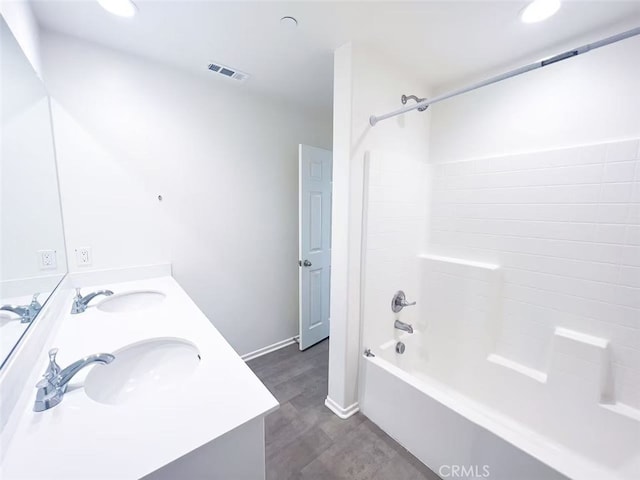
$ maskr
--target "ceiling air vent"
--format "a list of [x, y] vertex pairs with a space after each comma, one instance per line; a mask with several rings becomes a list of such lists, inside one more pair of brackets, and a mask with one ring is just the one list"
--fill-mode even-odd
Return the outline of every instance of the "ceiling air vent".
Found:
[[249, 74], [245, 73], [221, 64], [212, 63], [208, 65], [208, 69], [216, 74], [242, 82], [249, 78]]

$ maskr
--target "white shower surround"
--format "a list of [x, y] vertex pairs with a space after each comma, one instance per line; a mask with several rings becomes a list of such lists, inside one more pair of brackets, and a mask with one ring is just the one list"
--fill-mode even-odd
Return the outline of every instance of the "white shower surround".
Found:
[[[640, 409], [636, 380], [640, 371], [639, 248], [640, 179], [639, 140], [633, 140], [429, 166], [409, 158], [372, 152], [368, 166], [364, 245], [363, 347], [371, 348], [377, 357], [362, 361], [360, 399], [362, 411], [435, 471], [445, 464], [491, 466], [491, 478], [552, 479], [561, 477], [628, 479], [640, 477]], [[401, 287], [420, 307], [402, 312], [400, 318], [416, 327], [415, 335], [401, 334], [407, 348], [404, 355], [395, 354], [394, 345], [399, 338], [387, 300]], [[404, 220], [394, 217], [393, 211], [406, 211]], [[416, 189], [420, 180], [430, 188]]]

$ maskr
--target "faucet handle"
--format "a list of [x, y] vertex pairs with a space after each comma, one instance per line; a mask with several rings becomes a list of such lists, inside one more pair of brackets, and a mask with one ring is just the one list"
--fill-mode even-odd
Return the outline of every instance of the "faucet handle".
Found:
[[40, 380], [36, 384], [36, 388], [38, 388], [38, 399], [49, 395], [56, 390], [54, 379], [60, 374], [61, 370], [56, 361], [56, 356], [58, 352], [58, 348], [53, 348], [48, 351], [49, 361], [47, 369]]
[[82, 298], [81, 292], [81, 288], [80, 287], [76, 287], [75, 290], [76, 294], [76, 298]]
[[59, 350], [57, 347], [53, 347], [55, 348], [51, 348], [48, 353], [50, 361], [51, 362], [55, 362], [55, 359]]
[[38, 300], [40, 293], [34, 293], [32, 297], [31, 303], [30, 303], [28, 308], [30, 309], [34, 317], [35, 317], [35, 315], [42, 307]]
[[43, 374], [44, 379], [49, 380], [56, 377], [60, 373], [61, 369], [59, 365], [58, 365], [56, 361], [56, 357], [58, 352], [58, 348], [53, 348], [48, 351], [49, 360], [49, 364], [46, 370], [44, 376]]
[[392, 300], [391, 307], [393, 312], [396, 313], [400, 312], [404, 308], [410, 306], [416, 305], [416, 302], [407, 302], [405, 293], [401, 289], [395, 293]]

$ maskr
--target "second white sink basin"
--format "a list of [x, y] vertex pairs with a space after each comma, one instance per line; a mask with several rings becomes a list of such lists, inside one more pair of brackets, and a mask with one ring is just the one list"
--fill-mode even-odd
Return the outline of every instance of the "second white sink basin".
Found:
[[147, 291], [132, 291], [115, 294], [106, 298], [97, 304], [97, 308], [102, 311], [113, 313], [135, 311], [150, 308], [157, 305], [163, 301], [166, 297], [164, 293], [157, 291], [149, 290]]
[[176, 338], [156, 338], [132, 344], [114, 352], [115, 359], [109, 365], [95, 365], [85, 379], [84, 387], [86, 394], [95, 401], [106, 404], [117, 404], [133, 402], [153, 402], [179, 388], [184, 381], [198, 366], [200, 359], [198, 350], [194, 344], [185, 340]]

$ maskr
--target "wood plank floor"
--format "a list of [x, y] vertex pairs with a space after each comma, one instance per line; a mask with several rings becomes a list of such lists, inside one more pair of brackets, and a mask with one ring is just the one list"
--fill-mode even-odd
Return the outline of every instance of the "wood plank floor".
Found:
[[266, 418], [266, 460], [267, 480], [321, 480], [344, 479], [367, 480], [440, 480], [437, 476], [373, 423], [359, 413], [346, 420], [341, 420], [323, 405], [327, 392], [328, 368], [328, 339], [302, 353], [295, 344], [248, 362], [250, 367], [281, 403], [281, 408]]

